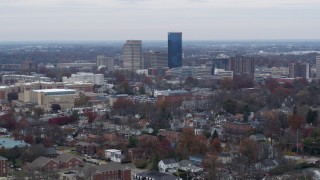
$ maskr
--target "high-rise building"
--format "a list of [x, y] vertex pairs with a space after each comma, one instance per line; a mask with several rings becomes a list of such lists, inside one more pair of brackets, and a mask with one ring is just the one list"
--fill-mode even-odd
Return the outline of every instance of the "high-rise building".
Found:
[[234, 56], [236, 57], [232, 57], [229, 59], [228, 68], [227, 70], [232, 71], [236, 75], [252, 75], [253, 77], [255, 70], [255, 66], [254, 59], [250, 57], [238, 56]]
[[37, 62], [33, 61], [23, 61], [21, 64], [21, 69], [22, 71], [33, 72], [37, 71]]
[[149, 52], [144, 52], [143, 59], [144, 57], [144, 67], [145, 69], [152, 68], [160, 68], [167, 67], [168, 65], [168, 54], [167, 52], [151, 51], [147, 51]]
[[182, 33], [180, 32], [169, 32], [168, 35], [168, 67], [171, 68], [181, 67], [182, 65]]
[[100, 66], [104, 66], [106, 67], [108, 71], [114, 71], [114, 59], [112, 58], [99, 55], [98, 57], [97, 55], [97, 62], [96, 62], [98, 69]]
[[317, 54], [316, 57], [316, 76], [319, 80], [320, 78], [320, 54]]
[[123, 47], [123, 65], [125, 69], [133, 71], [144, 68], [143, 66], [142, 47], [142, 41], [140, 40], [127, 40]]
[[300, 78], [309, 79], [310, 77], [310, 68], [308, 63], [292, 63], [291, 65], [290, 63], [289, 70], [289, 77], [292, 78]]

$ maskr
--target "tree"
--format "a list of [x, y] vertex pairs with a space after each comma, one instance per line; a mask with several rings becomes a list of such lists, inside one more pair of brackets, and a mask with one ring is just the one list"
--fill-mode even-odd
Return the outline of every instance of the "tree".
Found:
[[112, 107], [113, 114], [114, 113], [116, 113], [121, 115], [125, 115], [129, 114], [134, 113], [133, 109], [134, 105], [132, 101], [130, 99], [126, 98], [118, 98], [114, 103]]
[[9, 92], [7, 95], [7, 98], [9, 102], [13, 102], [11, 101], [16, 100], [18, 99], [18, 93], [14, 91], [11, 91], [13, 92]]
[[280, 126], [281, 126], [277, 116], [276, 111], [267, 111], [263, 114], [262, 118], [263, 117], [265, 124], [264, 122], [264, 127], [263, 131], [265, 136], [272, 138], [273, 136], [273, 134], [279, 134], [280, 132]]
[[128, 146], [129, 148], [133, 148], [137, 147], [138, 142], [139, 142], [137, 138], [134, 136], [130, 136], [129, 138], [129, 142]]
[[51, 110], [56, 113], [61, 110], [61, 106], [58, 104], [52, 104], [51, 106]]
[[79, 119], [79, 114], [78, 110], [73, 110], [71, 116], [72, 120], [74, 121], [78, 121]]
[[317, 111], [312, 111], [310, 108], [307, 113], [307, 118], [306, 119], [307, 123], [314, 125], [317, 125], [317, 121], [318, 113]]
[[78, 97], [76, 98], [74, 103], [75, 107], [81, 107], [86, 106], [88, 105], [89, 97], [85, 95], [86, 94], [80, 92]]
[[214, 138], [210, 145], [210, 151], [214, 153], [220, 153], [221, 151], [221, 142], [219, 138]]
[[95, 119], [96, 121], [97, 115], [98, 114], [92, 111], [86, 111], [85, 114], [87, 118], [89, 124], [92, 124]]
[[250, 164], [257, 161], [258, 160], [258, 156], [259, 148], [258, 143], [248, 138], [245, 138], [241, 140], [239, 148], [239, 152], [242, 153], [240, 154], [246, 157], [249, 163]]
[[302, 127], [303, 124], [305, 124], [305, 119], [301, 116], [297, 115], [293, 114], [295, 115], [290, 115], [288, 119], [290, 126], [293, 130], [296, 130]]
[[223, 102], [223, 107], [226, 111], [227, 112], [232, 113], [230, 114], [235, 114], [236, 112], [237, 106], [237, 102], [231, 99], [229, 99]]

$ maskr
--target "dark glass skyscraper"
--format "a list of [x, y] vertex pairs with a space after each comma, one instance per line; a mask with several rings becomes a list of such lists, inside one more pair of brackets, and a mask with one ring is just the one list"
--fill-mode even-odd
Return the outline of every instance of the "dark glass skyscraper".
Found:
[[182, 65], [182, 33], [180, 32], [169, 32], [168, 35], [168, 67], [170, 68], [181, 67]]

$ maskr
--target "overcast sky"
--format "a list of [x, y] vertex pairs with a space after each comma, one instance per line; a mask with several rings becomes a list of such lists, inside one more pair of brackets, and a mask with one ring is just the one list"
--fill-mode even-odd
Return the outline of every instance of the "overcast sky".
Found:
[[153, 40], [166, 40], [168, 31], [183, 31], [183, 39], [190, 40], [236, 40], [269, 39], [320, 39], [320, 0], [0, 0], [0, 41], [59, 40], [121, 40], [130, 39]]

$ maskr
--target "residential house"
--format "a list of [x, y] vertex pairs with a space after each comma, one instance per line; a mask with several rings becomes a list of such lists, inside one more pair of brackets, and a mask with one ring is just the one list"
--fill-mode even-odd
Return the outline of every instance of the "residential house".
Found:
[[161, 160], [158, 164], [159, 171], [164, 173], [167, 172], [172, 173], [177, 172], [178, 168], [179, 168], [179, 164], [173, 159], [163, 159], [165, 160]]
[[32, 170], [49, 171], [54, 171], [59, 169], [59, 162], [55, 160], [50, 158], [44, 157], [40, 156], [42, 157], [39, 157], [27, 165], [28, 169]]
[[109, 150], [105, 150], [105, 157], [108, 161], [109, 160], [113, 162], [116, 162], [121, 163], [124, 158], [125, 160], [125, 156], [122, 154], [121, 150], [111, 149], [107, 149]]
[[193, 156], [189, 156], [189, 161], [190, 161], [195, 165], [201, 167], [202, 165], [202, 164], [204, 157], [203, 155], [191, 155]]
[[102, 165], [96, 166], [94, 168], [95, 170], [92, 176], [92, 179], [95, 180], [131, 180], [131, 172], [129, 169], [125, 168], [120, 164], [118, 163], [110, 162], [110, 163]]
[[180, 180], [180, 178], [173, 175], [168, 174], [156, 171], [147, 171], [145, 172], [139, 173], [135, 175], [133, 179], [136, 180]]
[[58, 152], [57, 152], [55, 147], [48, 147], [50, 148], [45, 148], [45, 156], [51, 158], [53, 158], [58, 156]]
[[179, 163], [179, 169], [183, 171], [191, 172], [195, 173], [196, 172], [202, 172], [203, 170], [204, 169], [194, 165], [191, 161], [187, 160], [181, 160]]
[[221, 152], [218, 157], [217, 160], [219, 162], [223, 164], [227, 164], [232, 162], [232, 154], [230, 153], [225, 152]]
[[277, 167], [279, 164], [276, 160], [272, 159], [267, 159], [263, 161], [256, 164], [255, 163], [255, 167], [257, 170], [267, 172]]
[[8, 166], [7, 161], [8, 159], [4, 157], [0, 156], [0, 177], [2, 177], [7, 176], [8, 172]]
[[99, 145], [95, 143], [79, 142], [75, 144], [75, 151], [79, 153], [80, 154], [95, 154], [97, 151], [97, 147], [98, 149]]
[[70, 168], [74, 168], [78, 167], [83, 166], [83, 161], [79, 158], [75, 156], [68, 154], [61, 154], [54, 159], [58, 162], [59, 162], [60, 166], [61, 169]]

